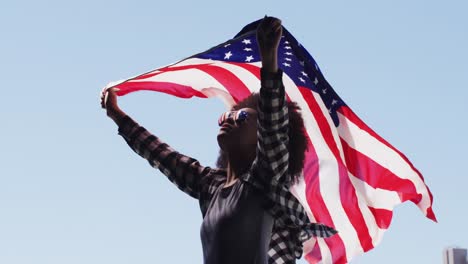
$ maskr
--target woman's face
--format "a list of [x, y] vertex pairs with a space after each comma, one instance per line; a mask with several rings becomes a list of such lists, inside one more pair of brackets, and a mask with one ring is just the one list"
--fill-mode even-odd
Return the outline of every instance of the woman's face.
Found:
[[230, 111], [223, 114], [219, 120], [220, 129], [217, 138], [220, 148], [228, 153], [228, 155], [249, 155], [250, 157], [251, 152], [255, 153], [257, 141], [257, 110], [250, 108], [243, 108], [236, 111]]

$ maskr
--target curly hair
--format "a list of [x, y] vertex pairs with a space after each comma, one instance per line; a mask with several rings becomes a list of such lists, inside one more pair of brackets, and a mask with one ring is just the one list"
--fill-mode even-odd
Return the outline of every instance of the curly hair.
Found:
[[[300, 107], [295, 102], [289, 101], [287, 103], [289, 118], [289, 130], [288, 128], [289, 143], [288, 147], [289, 155], [288, 178], [284, 180], [292, 183], [296, 182], [304, 166], [305, 154], [307, 147], [307, 138], [301, 113]], [[254, 93], [232, 107], [231, 110], [234, 111], [244, 108], [250, 108], [257, 109], [258, 102], [260, 97], [260, 93]], [[227, 154], [221, 149], [216, 163], [217, 167], [225, 169], [227, 166]]]

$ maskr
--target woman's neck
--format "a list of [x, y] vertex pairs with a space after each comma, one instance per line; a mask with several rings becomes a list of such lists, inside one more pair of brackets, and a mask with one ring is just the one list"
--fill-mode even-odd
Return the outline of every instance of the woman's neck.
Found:
[[232, 157], [232, 158], [228, 156], [227, 176], [226, 185], [228, 185], [234, 182], [249, 168], [252, 161], [244, 159], [246, 158], [234, 157]]
[[238, 178], [239, 175], [237, 174], [230, 164], [231, 163], [228, 163], [227, 170], [227, 177], [226, 181], [225, 186], [229, 186], [233, 184]]
[[230, 161], [228, 161], [227, 174], [226, 185], [229, 185], [235, 182], [239, 177], [243, 173], [240, 171], [242, 171], [239, 165]]

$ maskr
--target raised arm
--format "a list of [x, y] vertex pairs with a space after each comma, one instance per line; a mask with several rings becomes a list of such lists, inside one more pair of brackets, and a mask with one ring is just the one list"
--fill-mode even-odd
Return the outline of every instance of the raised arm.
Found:
[[111, 88], [103, 91], [101, 97], [101, 106], [106, 109], [107, 114], [119, 127], [119, 133], [126, 141], [131, 148], [138, 154], [149, 162], [151, 166], [158, 169], [167, 176], [169, 180], [175, 184], [178, 188], [195, 198], [199, 199], [202, 186], [206, 180], [211, 170], [209, 167], [201, 166], [197, 160], [179, 153], [134, 121], [123, 111], [118, 107], [116, 92], [119, 91], [115, 88]]
[[289, 145], [288, 128], [289, 120], [284, 87], [282, 81], [282, 71], [278, 68], [277, 57], [278, 46], [282, 35], [282, 28], [280, 20], [272, 17], [266, 17], [259, 26], [257, 30], [257, 38], [262, 60], [261, 81], [260, 98], [258, 106], [258, 129], [257, 164], [259, 169], [268, 171], [265, 173], [260, 173], [265, 176], [267, 181], [277, 181], [285, 180], [283, 176], [288, 172], [289, 158], [288, 143]]

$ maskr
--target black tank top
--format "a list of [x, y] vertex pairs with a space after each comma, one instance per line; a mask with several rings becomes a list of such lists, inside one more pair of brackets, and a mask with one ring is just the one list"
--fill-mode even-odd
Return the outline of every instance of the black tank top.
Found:
[[224, 188], [221, 186], [216, 192], [211, 201], [202, 223], [201, 230], [201, 238], [205, 264], [268, 264], [268, 258], [267, 254], [274, 220], [267, 210], [267, 197], [257, 189], [241, 180], [237, 180], [233, 185]]

